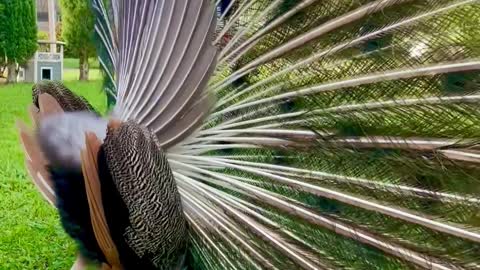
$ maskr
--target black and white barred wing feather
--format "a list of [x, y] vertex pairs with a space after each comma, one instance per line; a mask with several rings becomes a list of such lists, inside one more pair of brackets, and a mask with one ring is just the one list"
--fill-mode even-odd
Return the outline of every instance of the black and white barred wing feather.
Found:
[[[215, 10], [209, 1], [112, 1], [109, 8], [95, 0], [98, 15], [97, 33], [105, 44], [102, 62], [117, 99], [115, 114], [122, 120], [131, 120], [152, 130], [166, 153], [181, 199], [190, 234], [190, 256], [198, 269], [480, 269], [480, 243], [479, 134], [480, 5], [476, 0], [403, 1], [399, 0], [356, 1], [272, 0], [217, 0]], [[209, 95], [215, 95], [217, 99], [211, 108]]]

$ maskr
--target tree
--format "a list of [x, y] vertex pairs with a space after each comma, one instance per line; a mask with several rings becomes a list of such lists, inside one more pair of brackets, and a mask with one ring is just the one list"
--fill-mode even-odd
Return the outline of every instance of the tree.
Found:
[[6, 63], [4, 46], [5, 40], [5, 31], [2, 31], [1, 29], [5, 29], [5, 6], [3, 2], [0, 2], [0, 74], [0, 78], [4, 78], [4, 72], [6, 68]]
[[63, 20], [62, 25], [62, 35], [67, 44], [68, 50], [79, 58], [80, 66], [80, 73], [79, 80], [88, 80], [89, 69], [88, 58], [94, 56], [95, 56], [95, 48], [93, 40], [94, 32], [94, 15], [88, 0], [61, 0], [60, 2], [62, 10], [62, 16]]
[[24, 65], [33, 55], [37, 49], [37, 32], [35, 2], [34, 0], [3, 0], [0, 10], [0, 45], [1, 57], [8, 67], [8, 77], [7, 82], [12, 83], [16, 82], [18, 67]]

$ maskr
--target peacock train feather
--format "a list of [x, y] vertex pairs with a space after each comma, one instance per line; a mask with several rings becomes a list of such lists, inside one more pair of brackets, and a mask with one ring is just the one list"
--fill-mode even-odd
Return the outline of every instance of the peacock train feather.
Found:
[[[93, 0], [99, 56], [112, 111], [102, 118], [86, 101], [58, 83], [46, 82], [35, 85], [31, 114], [36, 126], [34, 132], [20, 122], [20, 135], [25, 148], [27, 169], [44, 197], [59, 208], [65, 230], [77, 241], [82, 259], [73, 267], [81, 267], [84, 259], [106, 269], [463, 269], [480, 269], [480, 4], [478, 0], [215, 0]], [[66, 128], [77, 122], [78, 128]]]

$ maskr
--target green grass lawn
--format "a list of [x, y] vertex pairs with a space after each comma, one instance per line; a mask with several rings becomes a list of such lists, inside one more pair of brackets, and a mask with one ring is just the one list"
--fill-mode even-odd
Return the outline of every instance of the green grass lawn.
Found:
[[[64, 58], [64, 81], [71, 81], [78, 80], [79, 78], [79, 59], [75, 58]], [[101, 73], [99, 69], [99, 64], [98, 59], [94, 58], [90, 58], [89, 60], [90, 68], [89, 79], [92, 80], [100, 80], [102, 77]]]
[[[78, 69], [79, 67], [79, 59], [75, 58], [64, 58], [64, 68], [69, 69]], [[90, 68], [95, 69], [99, 69], [99, 63], [97, 58], [90, 58], [89, 61]]]
[[[20, 147], [14, 120], [19, 119], [29, 122], [26, 111], [27, 105], [31, 103], [31, 90], [32, 84], [18, 84], [16, 85], [0, 85], [0, 269], [70, 269], [75, 257], [75, 246], [62, 229], [56, 211], [41, 196], [30, 181], [24, 169], [24, 157]], [[103, 112], [106, 104], [105, 97], [101, 92], [101, 81], [79, 82], [66, 82], [67, 87], [84, 96], [98, 109]]]
[[[74, 81], [79, 79], [79, 70], [77, 69], [64, 69], [64, 81]], [[90, 69], [89, 74], [89, 80], [91, 80], [93, 81], [102, 79], [102, 75], [99, 69]]]

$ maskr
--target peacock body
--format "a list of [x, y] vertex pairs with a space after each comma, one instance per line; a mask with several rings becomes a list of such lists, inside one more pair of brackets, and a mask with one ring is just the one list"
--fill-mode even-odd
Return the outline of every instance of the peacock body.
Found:
[[19, 131], [25, 148], [27, 169], [44, 197], [58, 208], [64, 228], [79, 245], [80, 257], [105, 269], [365, 269], [480, 269], [480, 155], [478, 144], [480, 129], [479, 90], [480, 72], [480, 6], [477, 0], [408, 0], [345, 1], [287, 0], [197, 0], [112, 1], [93, 0], [100, 62], [105, 78], [105, 91], [114, 104], [109, 115], [102, 117], [83, 99], [57, 82], [43, 82], [34, 86], [31, 114], [36, 126], [34, 134], [22, 124]]

